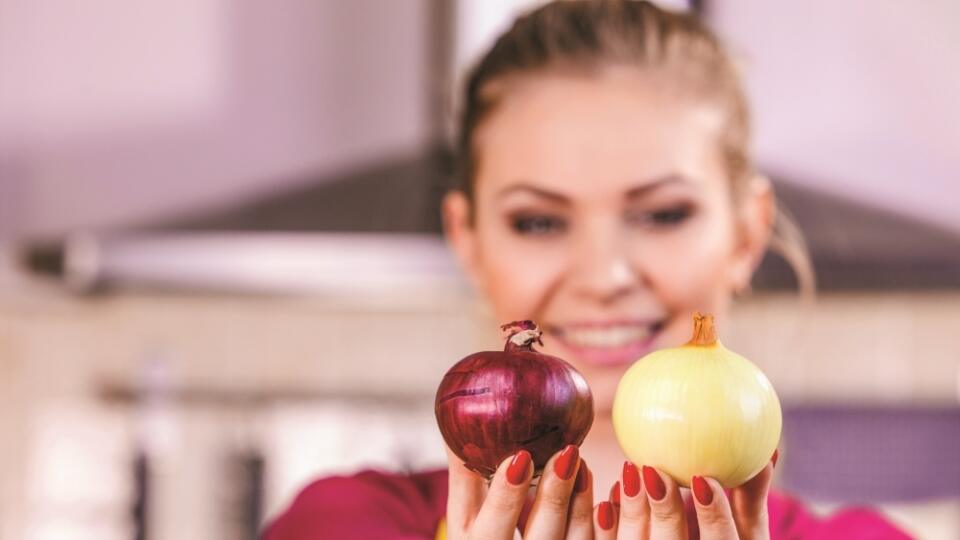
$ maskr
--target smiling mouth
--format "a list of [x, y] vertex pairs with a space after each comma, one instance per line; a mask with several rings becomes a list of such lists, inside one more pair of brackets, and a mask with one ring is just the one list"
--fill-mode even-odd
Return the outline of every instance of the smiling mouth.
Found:
[[598, 323], [549, 326], [547, 332], [559, 341], [568, 349], [582, 359], [592, 363], [605, 364], [620, 364], [633, 361], [652, 350], [654, 341], [665, 325], [665, 320], [640, 323]]

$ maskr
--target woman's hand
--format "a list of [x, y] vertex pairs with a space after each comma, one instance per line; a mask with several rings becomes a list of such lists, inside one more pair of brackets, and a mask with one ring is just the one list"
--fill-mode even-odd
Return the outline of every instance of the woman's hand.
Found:
[[[624, 465], [621, 479], [611, 493], [611, 501], [602, 502], [595, 508], [594, 517], [597, 530], [596, 540], [630, 539], [675, 540], [688, 538], [687, 519], [683, 501], [677, 484], [673, 479], [651, 467], [638, 468], [628, 461]], [[730, 492], [729, 500], [719, 482], [710, 478], [694, 477], [692, 483], [694, 504], [701, 540], [769, 540], [769, 529], [767, 509], [767, 498], [772, 477], [773, 465], [772, 461], [753, 478]]]
[[[520, 535], [516, 527], [526, 500], [533, 472], [533, 466], [529, 453], [522, 451], [501, 462], [488, 488], [485, 478], [467, 469], [459, 458], [448, 449], [449, 489], [447, 508], [447, 539], [452, 540], [511, 540]], [[572, 444], [553, 456], [547, 463], [539, 483], [522, 538], [526, 540], [590, 540], [594, 538], [592, 476], [584, 461], [579, 458], [579, 449]]]

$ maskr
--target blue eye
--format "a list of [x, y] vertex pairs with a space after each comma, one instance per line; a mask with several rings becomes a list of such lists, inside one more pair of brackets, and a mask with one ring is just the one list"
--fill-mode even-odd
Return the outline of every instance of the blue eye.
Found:
[[517, 233], [521, 235], [536, 235], [541, 236], [558, 234], [566, 231], [566, 223], [563, 219], [551, 216], [540, 215], [538, 216], [519, 216], [511, 219], [511, 228]]

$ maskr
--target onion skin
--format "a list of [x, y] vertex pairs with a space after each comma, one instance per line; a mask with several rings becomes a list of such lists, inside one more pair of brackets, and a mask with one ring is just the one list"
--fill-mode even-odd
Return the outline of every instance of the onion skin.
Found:
[[727, 488], [739, 486], [761, 471], [777, 448], [782, 428], [782, 415], [779, 400], [770, 382], [756, 366], [741, 356], [727, 349], [716, 339], [711, 317], [696, 315], [694, 340], [681, 347], [656, 351], [647, 355], [630, 367], [621, 380], [614, 400], [613, 415], [614, 428], [621, 447], [630, 461], [654, 467], [669, 475], [682, 486], [688, 487], [692, 476], [710, 476]]
[[522, 321], [504, 327], [521, 328], [528, 333], [528, 342], [518, 345], [515, 338], [521, 331], [513, 331], [503, 351], [488, 351], [472, 354], [459, 361], [446, 373], [439, 386], [435, 401], [435, 413], [441, 433], [448, 447], [464, 462], [466, 467], [489, 478], [503, 460], [522, 449], [531, 452], [536, 475], [540, 474], [549, 458], [568, 444], [581, 445], [593, 423], [593, 399], [587, 383], [578, 371], [562, 359], [540, 353], [532, 349], [532, 342], [538, 342], [540, 333], [532, 322]]

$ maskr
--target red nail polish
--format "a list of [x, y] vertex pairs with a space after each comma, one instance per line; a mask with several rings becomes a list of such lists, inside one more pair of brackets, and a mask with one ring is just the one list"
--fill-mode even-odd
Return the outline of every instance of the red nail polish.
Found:
[[712, 503], [713, 497], [713, 492], [709, 485], [703, 477], [699, 476], [693, 476], [692, 481], [692, 489], [694, 496], [699, 504], [703, 506], [708, 506]]
[[581, 493], [587, 491], [592, 477], [585, 460], [581, 459], [575, 483], [575, 493]]
[[641, 486], [639, 473], [636, 465], [628, 461], [625, 461], [623, 467], [622, 473], [623, 489], [623, 493], [628, 497], [634, 497], [640, 492]]
[[775, 450], [771, 458], [771, 461], [774, 468], [775, 468], [778, 460], [779, 454], [779, 449], [775, 449]]
[[646, 489], [647, 493], [653, 500], [658, 501], [662, 500], [666, 494], [666, 488], [662, 479], [654, 468], [647, 466], [643, 466], [642, 470], [643, 478], [643, 483]]
[[526, 480], [532, 459], [530, 453], [525, 450], [520, 450], [513, 458], [507, 469], [506, 475], [509, 482], [514, 485], [520, 485]]
[[602, 530], [611, 530], [614, 524], [614, 513], [612, 504], [608, 501], [603, 501], [598, 505], [597, 516], [597, 521]]
[[554, 469], [555, 473], [561, 480], [569, 480], [573, 474], [576, 467], [579, 455], [579, 448], [575, 445], [570, 444], [566, 446], [554, 462]]
[[619, 505], [620, 503], [620, 484], [618, 480], [613, 486], [610, 491], [609, 499], [612, 504]]

